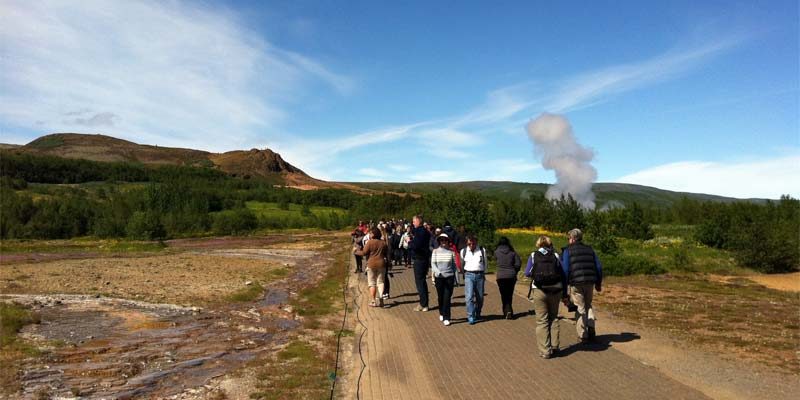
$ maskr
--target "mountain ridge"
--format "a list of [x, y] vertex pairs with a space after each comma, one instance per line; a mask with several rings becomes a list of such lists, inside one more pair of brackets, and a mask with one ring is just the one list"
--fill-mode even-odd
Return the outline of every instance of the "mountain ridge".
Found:
[[[395, 182], [329, 182], [314, 178], [282, 158], [280, 154], [268, 148], [261, 149], [239, 150], [217, 153], [187, 148], [169, 147], [142, 144], [101, 134], [54, 133], [42, 136], [24, 145], [0, 144], [1, 150], [107, 162], [122, 161], [156, 165], [167, 164], [218, 169], [232, 176], [245, 178], [258, 177], [269, 179], [283, 186], [306, 190], [330, 188], [344, 189], [362, 193], [389, 193], [418, 195], [444, 188], [473, 190], [500, 198], [522, 198], [537, 194], [544, 194], [550, 184], [502, 181], [424, 182], [405, 183]], [[696, 200], [729, 202], [734, 201], [762, 202], [766, 199], [739, 199], [711, 194], [678, 192], [642, 185], [606, 182], [600, 182], [593, 185], [598, 207], [633, 201], [662, 205], [668, 205], [685, 197]]]

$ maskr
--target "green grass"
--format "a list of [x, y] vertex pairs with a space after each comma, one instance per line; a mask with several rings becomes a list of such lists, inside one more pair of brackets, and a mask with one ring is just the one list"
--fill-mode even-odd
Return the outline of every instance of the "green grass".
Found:
[[227, 300], [233, 302], [248, 302], [256, 300], [260, 296], [264, 293], [264, 287], [258, 282], [253, 282], [252, 284], [233, 293], [227, 296]]
[[278, 353], [276, 362], [265, 367], [258, 374], [257, 392], [250, 394], [251, 399], [324, 399], [328, 398], [331, 379], [333, 373], [330, 369], [332, 361], [328, 352], [322, 353], [310, 344], [302, 340], [294, 340]]
[[16, 342], [17, 334], [21, 329], [25, 325], [38, 322], [39, 318], [37, 314], [32, 313], [25, 308], [19, 305], [11, 303], [0, 303], [0, 347], [5, 347], [10, 346]]
[[[281, 209], [278, 203], [273, 203], [253, 201], [248, 201], [246, 204], [247, 208], [254, 212], [259, 217], [268, 218], [303, 217], [302, 213], [303, 205], [288, 203], [288, 210]], [[336, 213], [343, 217], [347, 212], [343, 209], [334, 207], [310, 206], [309, 208], [312, 214], [319, 216], [325, 214]]]
[[50, 253], [91, 252], [112, 253], [158, 252], [166, 249], [166, 245], [160, 242], [142, 241], [135, 241], [111, 239], [106, 240], [87, 237], [85, 238], [79, 238], [63, 240], [3, 240], [0, 244], [0, 250], [4, 253], [39, 253], [43, 252]]
[[20, 388], [18, 369], [19, 361], [26, 357], [39, 355], [39, 350], [19, 339], [17, 335], [25, 325], [39, 322], [39, 315], [19, 305], [11, 303], [0, 303], [0, 394], [11, 394], [17, 392]]
[[[742, 275], [753, 274], [752, 270], [737, 266], [732, 254], [727, 251], [713, 248], [697, 244], [693, 239], [694, 227], [685, 225], [657, 225], [652, 228], [657, 235], [653, 240], [641, 241], [622, 238], [617, 238], [617, 242], [621, 250], [621, 257], [617, 257], [616, 261], [627, 259], [638, 259], [648, 263], [654, 263], [661, 269], [671, 272], [700, 272], [731, 275]], [[553, 241], [555, 246], [558, 250], [567, 245], [566, 235], [543, 231], [528, 231], [516, 229], [496, 231], [496, 237], [507, 236], [525, 264], [529, 255], [534, 249], [534, 244], [539, 235], [548, 235]], [[584, 241], [592, 246], [592, 237], [587, 235]], [[656, 271], [657, 269], [642, 267], [647, 270]], [[684, 251], [682, 255], [675, 254]], [[601, 253], [601, 263], [604, 257]]]

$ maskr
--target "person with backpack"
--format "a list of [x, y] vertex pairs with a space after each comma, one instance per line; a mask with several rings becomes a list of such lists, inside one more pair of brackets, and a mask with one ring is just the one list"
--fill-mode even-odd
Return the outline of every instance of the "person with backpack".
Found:
[[507, 319], [514, 319], [513, 306], [513, 298], [514, 290], [517, 280], [517, 275], [521, 266], [521, 261], [507, 237], [503, 236], [499, 240], [494, 254], [497, 264], [496, 280], [500, 294], [502, 305], [502, 314]]
[[437, 292], [439, 308], [439, 318], [445, 326], [449, 326], [451, 317], [451, 303], [455, 279], [455, 275], [457, 271], [456, 254], [451, 247], [449, 237], [445, 234], [440, 234], [437, 238], [439, 246], [432, 251], [431, 264], [432, 274], [434, 278], [434, 285]]
[[480, 320], [484, 298], [485, 280], [485, 274], [488, 268], [488, 260], [486, 256], [485, 248], [478, 246], [478, 239], [473, 235], [469, 235], [467, 239], [467, 245], [460, 253], [465, 274], [465, 297], [467, 309], [467, 317], [469, 325], [473, 325]]
[[602, 266], [594, 250], [582, 242], [583, 234], [581, 230], [576, 228], [568, 232], [569, 245], [564, 251], [562, 256], [564, 273], [569, 283], [568, 291], [570, 299], [577, 307], [578, 318], [576, 322], [576, 328], [578, 336], [582, 343], [593, 341], [596, 335], [595, 326], [595, 317], [592, 307], [593, 289], [600, 293], [602, 289]]
[[537, 317], [536, 330], [537, 347], [542, 358], [549, 359], [556, 355], [559, 350], [560, 340], [560, 328], [557, 320], [559, 311], [559, 301], [567, 298], [567, 280], [559, 259], [553, 247], [551, 239], [546, 236], [540, 236], [537, 240], [535, 245], [536, 249], [529, 257], [525, 275], [533, 278], [533, 306]]

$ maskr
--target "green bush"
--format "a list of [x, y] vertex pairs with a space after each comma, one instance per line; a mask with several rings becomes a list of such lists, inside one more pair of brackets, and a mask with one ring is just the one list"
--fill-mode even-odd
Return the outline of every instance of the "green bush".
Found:
[[216, 235], [234, 235], [248, 233], [258, 227], [258, 219], [252, 211], [246, 208], [238, 208], [238, 209], [222, 211], [214, 214], [212, 229]]
[[689, 251], [689, 247], [685, 242], [671, 249], [670, 260], [671, 267], [677, 270], [684, 271], [695, 271], [694, 262]]
[[614, 256], [608, 255], [600, 257], [603, 269], [604, 276], [624, 276], [644, 274], [645, 275], [655, 275], [667, 272], [663, 267], [651, 260], [644, 258], [625, 255], [618, 255]]
[[152, 240], [165, 238], [166, 232], [160, 220], [159, 215], [153, 212], [145, 211], [135, 211], [132, 215], [126, 227], [126, 233], [129, 238], [137, 240]]

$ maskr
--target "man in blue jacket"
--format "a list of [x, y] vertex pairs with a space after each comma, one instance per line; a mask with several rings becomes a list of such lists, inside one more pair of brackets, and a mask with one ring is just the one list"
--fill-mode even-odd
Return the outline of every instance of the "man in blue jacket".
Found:
[[413, 236], [408, 248], [413, 251], [413, 265], [415, 281], [419, 296], [419, 305], [413, 310], [427, 312], [429, 309], [429, 295], [427, 283], [427, 276], [430, 265], [431, 256], [430, 243], [431, 237], [430, 233], [423, 225], [423, 221], [421, 215], [416, 215], [413, 219], [414, 228], [412, 232]]
[[[578, 338], [584, 343], [595, 339], [595, 317], [592, 307], [593, 289], [600, 293], [602, 289], [602, 267], [596, 254], [591, 247], [582, 243], [583, 232], [578, 228], [568, 231], [569, 246], [563, 251], [562, 260], [563, 269], [569, 283], [568, 292], [573, 304], [577, 305], [579, 317], [576, 323]], [[569, 304], [565, 300], [565, 305]]]

